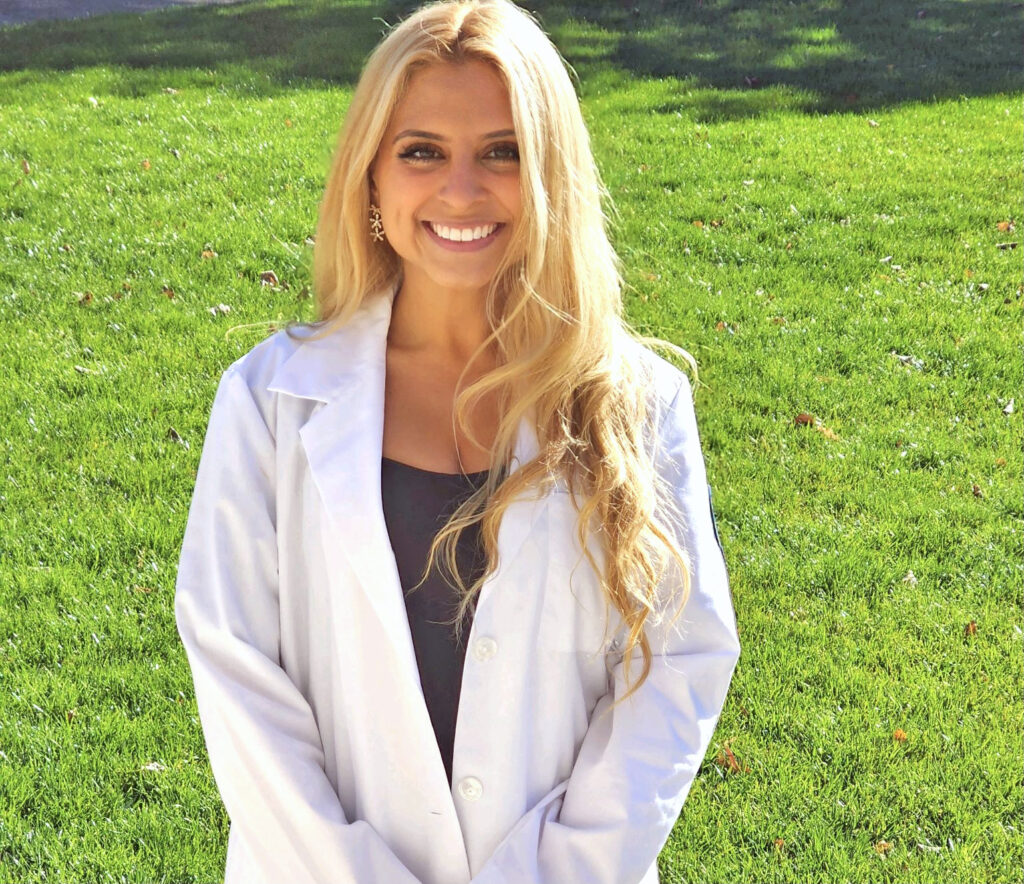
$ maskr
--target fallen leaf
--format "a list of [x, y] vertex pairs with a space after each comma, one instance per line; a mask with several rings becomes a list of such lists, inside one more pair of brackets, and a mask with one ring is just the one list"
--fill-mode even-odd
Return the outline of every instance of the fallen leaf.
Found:
[[208, 309], [209, 311], [215, 318], [218, 315], [225, 315], [231, 312], [231, 306], [222, 303]]
[[815, 424], [815, 420], [814, 416], [808, 413], [799, 413], [794, 419], [795, 426], [812, 426]]
[[1010, 232], [1015, 230], [1015, 226], [1014, 221], [1001, 221], [997, 223], [997, 229], [1001, 232]]
[[891, 350], [890, 355], [898, 359], [902, 364], [910, 366], [918, 370], [923, 370], [923, 361], [920, 359], [908, 354], [898, 354], [895, 350]]
[[166, 766], [154, 761], [146, 764], [142, 766], [141, 770], [160, 772], [166, 770]]
[[720, 219], [715, 219], [710, 222], [711, 228], [717, 228], [722, 226], [724, 222]]
[[87, 100], [93, 108], [98, 107], [98, 102], [96, 98], [92, 96], [89, 96]]
[[1007, 404], [1002, 410], [1002, 413], [1008, 415], [1014, 413], [1014, 400], [1012, 397]]
[[217, 253], [211, 249], [204, 249], [201, 254], [202, 259], [211, 259], [217, 257]]
[[292, 128], [293, 125], [291, 119], [286, 118], [284, 122], [285, 126], [288, 128]]
[[907, 574], [902, 578], [902, 582], [910, 586], [915, 587], [918, 585], [918, 580], [912, 570], [908, 570]]
[[907, 739], [907, 734], [902, 729], [898, 728], [893, 731], [892, 737], [895, 741], [900, 742], [905, 742]]
[[166, 285], [162, 287], [162, 292], [168, 299], [172, 299], [176, 296], [174, 290], [170, 287]]
[[1012, 249], [1016, 249], [1019, 243], [1015, 241], [996, 243], [996, 248], [1003, 250]]
[[307, 236], [304, 241], [304, 244], [311, 247], [315, 245], [315, 236]]
[[71, 723], [77, 715], [77, 709], [70, 709], [66, 711], [65, 716], [68, 723]]
[[972, 493], [974, 497], [981, 498], [984, 496], [982, 490], [978, 484], [972, 484]]
[[724, 741], [723, 746], [718, 755], [716, 761], [719, 765], [727, 768], [728, 772], [733, 773], [749, 772], [749, 767], [740, 763], [731, 749], [730, 745], [732, 738]]
[[778, 325], [786, 325], [787, 321], [784, 317], [780, 316], [776, 316], [771, 319], [771, 323]]
[[726, 324], [722, 321], [718, 321], [715, 326], [715, 331], [722, 331], [726, 329]]
[[977, 635], [977, 630], [976, 621], [972, 620], [966, 626], [964, 631], [965, 635], [969, 637]]
[[83, 292], [75, 292], [79, 305], [85, 306], [89, 304], [93, 301], [93, 295], [91, 291], [87, 291]]
[[785, 847], [785, 842], [783, 838], [777, 838], [773, 840], [773, 844], [776, 849], [781, 851]]
[[144, 594], [149, 594], [153, 592], [153, 590], [151, 587], [143, 586], [132, 586], [133, 591], [140, 592]]
[[262, 285], [266, 285], [275, 286], [279, 285], [279, 280], [273, 270], [268, 270], [260, 273], [259, 278]]
[[874, 848], [879, 854], [884, 856], [886, 854], [892, 849], [892, 843], [882, 840], [875, 843]]
[[832, 441], [836, 441], [840, 438], [833, 430], [822, 424], [819, 423], [815, 425], [815, 430], [822, 434], [826, 438]]
[[178, 90], [172, 87], [166, 87], [162, 90], [167, 94], [173, 95], [178, 93]]
[[703, 228], [704, 224], [703, 221], [699, 220], [695, 220], [691, 223], [696, 227], [699, 228]]
[[148, 159], [144, 159], [141, 164], [141, 166], [144, 170], [148, 170], [151, 168], [151, 164], [149, 160]]
[[22, 166], [23, 172], [26, 176], [31, 174], [31, 169], [30, 165], [27, 160], [23, 159], [21, 164]]
[[965, 279], [966, 278], [972, 278], [975, 274], [973, 270], [969, 268], [967, 268], [964, 272]]
[[166, 434], [169, 439], [182, 445], [187, 450], [191, 449], [188, 441], [181, 437], [174, 427], [170, 427]]
[[868, 122], [869, 126], [875, 128], [879, 127], [879, 123], [873, 119], [869, 119]]
[[1007, 462], [1005, 458], [1000, 457], [995, 460], [995, 465], [1000, 468], [1006, 466]]
[[755, 183], [754, 179], [746, 179], [741, 182], [745, 186], [751, 186]]

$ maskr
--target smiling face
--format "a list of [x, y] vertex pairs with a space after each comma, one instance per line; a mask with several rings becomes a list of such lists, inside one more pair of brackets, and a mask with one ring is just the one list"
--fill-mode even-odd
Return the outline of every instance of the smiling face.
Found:
[[483, 293], [493, 278], [521, 212], [519, 157], [508, 91], [494, 67], [477, 60], [459, 63], [435, 63], [416, 71], [394, 113], [371, 168], [371, 195], [381, 212], [385, 237], [403, 262], [403, 289]]

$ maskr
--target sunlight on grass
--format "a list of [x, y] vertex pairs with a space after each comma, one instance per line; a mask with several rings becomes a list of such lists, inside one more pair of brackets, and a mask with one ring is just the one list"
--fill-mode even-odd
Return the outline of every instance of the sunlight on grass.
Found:
[[[916, 5], [696, 3], [682, 10], [641, 0], [637, 14], [616, 3], [543, 4], [541, 14], [576, 71], [598, 162], [616, 209], [611, 232], [624, 262], [626, 314], [638, 328], [686, 346], [700, 363], [697, 413], [740, 625], [743, 654], [715, 739], [660, 863], [664, 882], [848, 880], [1014, 882], [1024, 859], [1021, 825], [1022, 560], [1021, 163], [1022, 126], [1011, 29], [966, 13], [997, 4], [941, 4], [916, 20]], [[227, 823], [206, 759], [188, 672], [171, 615], [175, 565], [214, 387], [224, 367], [288, 320], [311, 318], [309, 245], [330, 153], [362, 58], [402, 4], [272, 2], [0, 30], [0, 188], [0, 348], [7, 380], [0, 392], [0, 517], [0, 881], [208, 881], [222, 876]], [[963, 27], [988, 36], [986, 53], [961, 47]]]

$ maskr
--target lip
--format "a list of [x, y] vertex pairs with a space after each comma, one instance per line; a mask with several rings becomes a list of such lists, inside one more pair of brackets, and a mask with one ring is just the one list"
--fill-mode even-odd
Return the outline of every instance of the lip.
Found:
[[[431, 227], [430, 222], [424, 221], [421, 225], [433, 242], [448, 250], [458, 252], [472, 252], [481, 250], [486, 248], [494, 242], [504, 229], [506, 224], [498, 222], [486, 222], [497, 224], [495, 230], [486, 237], [475, 240], [463, 242], [457, 242], [445, 239], [437, 235]], [[464, 226], [462, 225], [447, 225], [451, 226]]]

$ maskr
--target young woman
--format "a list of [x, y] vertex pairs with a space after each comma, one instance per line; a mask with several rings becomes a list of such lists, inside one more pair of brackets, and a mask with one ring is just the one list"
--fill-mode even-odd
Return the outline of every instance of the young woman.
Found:
[[469, 0], [427, 6], [392, 31], [370, 58], [348, 111], [323, 201], [313, 261], [319, 322], [273, 335], [225, 371], [213, 407], [180, 560], [175, 614], [190, 663], [211, 765], [231, 821], [226, 874], [229, 882], [323, 882], [327, 884], [647, 884], [658, 881], [656, 863], [708, 747], [739, 652], [725, 565], [714, 532], [689, 385], [683, 374], [639, 344], [622, 322], [618, 266], [605, 232], [600, 188], [576, 96], [560, 56], [533, 21], [506, 0]]

